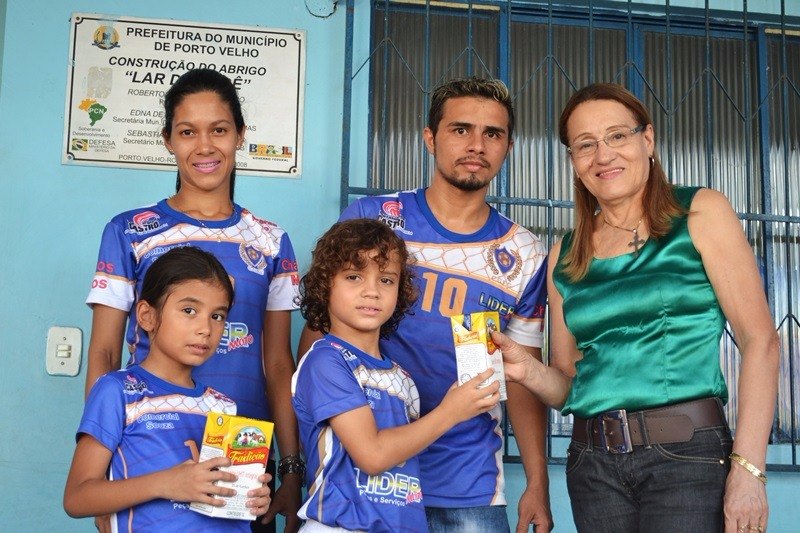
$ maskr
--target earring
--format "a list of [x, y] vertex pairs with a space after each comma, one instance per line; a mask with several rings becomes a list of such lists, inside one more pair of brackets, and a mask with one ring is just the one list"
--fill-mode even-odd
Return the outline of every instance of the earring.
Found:
[[655, 160], [653, 156], [651, 155], [649, 158], [651, 168], [653, 165], [654, 167]]

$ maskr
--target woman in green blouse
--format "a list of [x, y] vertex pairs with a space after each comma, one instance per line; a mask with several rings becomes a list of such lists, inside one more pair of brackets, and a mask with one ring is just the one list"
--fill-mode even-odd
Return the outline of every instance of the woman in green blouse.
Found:
[[[500, 334], [496, 337], [504, 352], [507, 377], [528, 387], [550, 405], [576, 417], [567, 462], [567, 481], [576, 525], [581, 532], [690, 531], [764, 531], [768, 516], [764, 471], [767, 442], [773, 420], [778, 368], [778, 342], [753, 254], [736, 215], [724, 195], [706, 188], [670, 186], [655, 150], [655, 132], [648, 112], [637, 98], [618, 84], [592, 84], [574, 94], [562, 113], [558, 130], [574, 167], [575, 227], [550, 251], [548, 281], [551, 332], [549, 368], [533, 359]], [[742, 357], [738, 389], [738, 415], [734, 443], [722, 410], [728, 392], [719, 365], [720, 340], [726, 321], [731, 325]]]

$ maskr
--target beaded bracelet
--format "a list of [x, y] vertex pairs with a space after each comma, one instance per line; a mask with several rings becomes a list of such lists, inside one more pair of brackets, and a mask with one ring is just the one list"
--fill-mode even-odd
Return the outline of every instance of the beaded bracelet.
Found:
[[739, 454], [732, 452], [729, 456], [729, 458], [736, 462], [746, 469], [749, 472], [756, 477], [766, 486], [767, 481], [767, 477], [762, 471]]

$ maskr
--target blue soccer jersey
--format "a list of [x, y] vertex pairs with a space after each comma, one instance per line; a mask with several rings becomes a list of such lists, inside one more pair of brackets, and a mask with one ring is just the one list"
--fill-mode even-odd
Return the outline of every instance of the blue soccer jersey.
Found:
[[380, 474], [371, 476], [361, 472], [351, 459], [328, 423], [329, 418], [363, 406], [370, 406], [379, 430], [406, 424], [419, 418], [419, 400], [414, 382], [400, 366], [388, 359], [379, 360], [334, 336], [328, 335], [317, 341], [301, 361], [292, 381], [292, 399], [300, 430], [300, 440], [306, 457], [308, 498], [298, 513], [301, 519], [311, 519], [332, 527], [371, 532], [424, 532], [427, 527], [420, 484], [418, 459], [414, 457]]
[[229, 396], [237, 403], [240, 415], [260, 419], [272, 419], [264, 393], [266, 386], [262, 359], [261, 342], [265, 310], [295, 310], [299, 282], [295, 255], [288, 235], [277, 225], [259, 218], [234, 203], [233, 215], [224, 221], [199, 221], [175, 210], [163, 200], [155, 205], [126, 212], [115, 217], [107, 224], [102, 237], [97, 267], [86, 304], [103, 304], [129, 313], [126, 338], [130, 354], [129, 364], [141, 363], [149, 351], [148, 336], [137, 325], [134, 303], [140, 292], [145, 273], [156, 258], [174, 247], [192, 245], [212, 253], [219, 259], [233, 280], [235, 289], [234, 304], [228, 315], [224, 333], [215, 355], [194, 370], [194, 377]]
[[[409, 252], [416, 260], [414, 267], [419, 296], [411, 314], [402, 320], [396, 333], [380, 343], [381, 352], [402, 366], [413, 378], [419, 390], [422, 416], [439, 404], [449, 388], [457, 379], [455, 353], [449, 316], [483, 311], [499, 311], [502, 330], [522, 345], [541, 347], [546, 295], [546, 249], [534, 234], [492, 209], [485, 225], [475, 233], [467, 235], [450, 232], [436, 220], [427, 203], [424, 189], [381, 196], [360, 198], [341, 214], [341, 220], [364, 217], [379, 220], [389, 225], [405, 240]], [[456, 425], [419, 456], [426, 504], [433, 507], [468, 507], [505, 504], [502, 452], [502, 411], [499, 405], [493, 410]]]
[[[235, 402], [215, 390], [199, 385], [192, 389], [177, 386], [155, 376], [136, 364], [126, 369], [109, 373], [99, 378], [93, 387], [86, 403], [77, 436], [90, 435], [113, 453], [108, 476], [110, 480], [128, 479], [167, 469], [191, 459], [191, 450], [184, 442], [192, 440], [199, 451], [208, 412], [236, 414]], [[117, 531], [250, 531], [250, 522], [209, 517], [189, 510], [189, 503], [157, 499], [117, 513], [111, 519]]]

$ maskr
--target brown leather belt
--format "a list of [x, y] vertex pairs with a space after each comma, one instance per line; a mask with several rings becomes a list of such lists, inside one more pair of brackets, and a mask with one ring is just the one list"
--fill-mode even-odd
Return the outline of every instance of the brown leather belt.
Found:
[[628, 413], [624, 409], [605, 412], [591, 419], [575, 418], [573, 426], [572, 439], [582, 443], [589, 443], [588, 435], [591, 435], [593, 445], [610, 453], [630, 453], [635, 445], [663, 444], [690, 441], [696, 429], [727, 426], [720, 399], [715, 397], [690, 401], [663, 407]]

